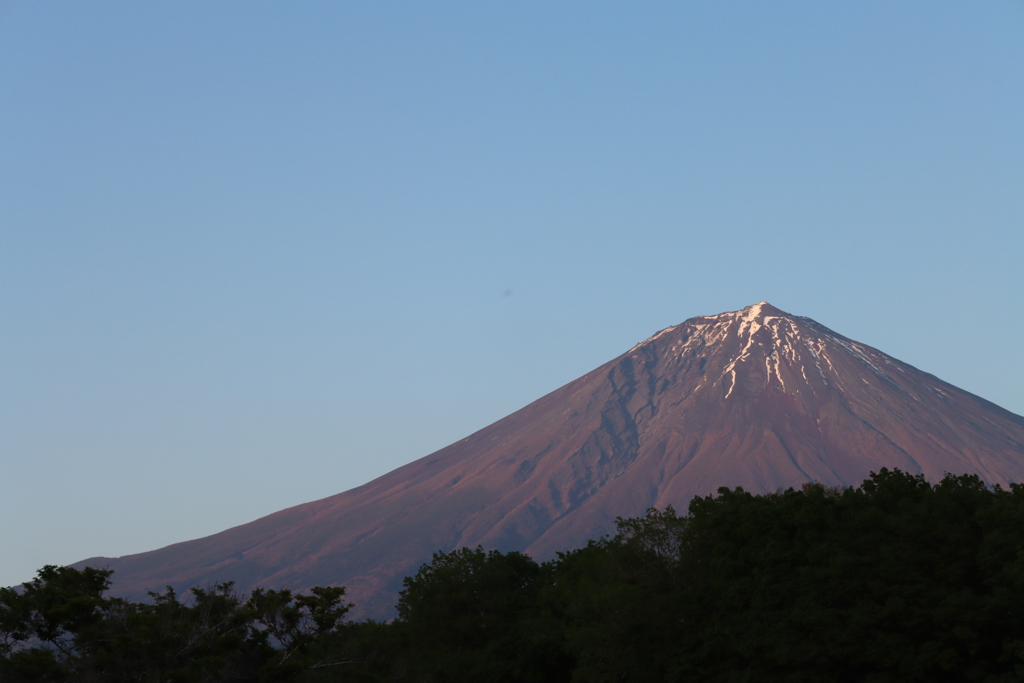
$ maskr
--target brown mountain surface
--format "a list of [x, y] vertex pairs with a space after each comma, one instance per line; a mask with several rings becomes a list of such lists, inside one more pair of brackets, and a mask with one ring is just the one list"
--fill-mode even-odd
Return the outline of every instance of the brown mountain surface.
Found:
[[990, 484], [1024, 480], [1024, 419], [819, 324], [760, 303], [735, 312], [693, 318], [658, 333], [617, 358], [469, 437], [363, 485], [332, 497], [291, 508], [212, 536], [122, 558], [93, 558], [78, 564], [114, 568], [114, 593], [135, 597], [170, 584], [179, 589], [232, 579], [243, 592], [257, 586], [304, 589], [313, 585], [345, 584], [361, 615], [387, 615], [402, 580], [436, 551], [471, 546], [524, 551], [542, 560], [613, 530], [615, 516], [638, 516], [651, 506], [685, 509], [690, 499], [728, 485], [762, 493], [815, 480], [830, 485], [857, 485], [873, 470], [896, 467], [937, 481], [945, 472], [977, 474]]

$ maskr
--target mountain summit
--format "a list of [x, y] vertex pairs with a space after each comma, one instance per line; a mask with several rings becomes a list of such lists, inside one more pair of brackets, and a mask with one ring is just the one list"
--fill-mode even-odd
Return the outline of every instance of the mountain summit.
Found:
[[114, 592], [134, 597], [170, 585], [179, 588], [233, 579], [241, 589], [343, 584], [364, 615], [386, 615], [403, 578], [438, 551], [470, 546], [525, 551], [541, 560], [614, 530], [614, 519], [670, 504], [683, 511], [693, 496], [710, 494], [723, 485], [762, 493], [815, 480], [828, 485], [857, 485], [873, 470], [896, 467], [937, 481], [946, 473], [972, 473], [995, 485], [1024, 480], [1024, 419], [805, 317], [793, 316], [763, 302], [732, 312], [694, 318], [661, 331], [606, 364], [462, 440], [353, 490], [283, 511], [209, 537], [123, 558], [94, 558], [78, 564], [114, 568]]

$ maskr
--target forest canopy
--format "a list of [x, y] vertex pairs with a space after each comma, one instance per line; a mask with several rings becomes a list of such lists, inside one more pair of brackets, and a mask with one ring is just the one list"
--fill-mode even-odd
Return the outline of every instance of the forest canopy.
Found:
[[394, 681], [473, 682], [592, 681], [1014, 681], [1024, 679], [1024, 486], [988, 487], [976, 475], [948, 476], [935, 485], [899, 470], [881, 470], [855, 488], [830, 488], [818, 484], [762, 495], [722, 488], [713, 496], [694, 498], [684, 516], [669, 508], [618, 521], [618, 533], [540, 563], [521, 553], [465, 548], [437, 554], [406, 580], [390, 622], [348, 622], [344, 587], [320, 587], [306, 594], [260, 589], [243, 598], [227, 583], [177, 594], [169, 589], [140, 604], [109, 596], [110, 571], [48, 566], [20, 589], [0, 589], [0, 681]]

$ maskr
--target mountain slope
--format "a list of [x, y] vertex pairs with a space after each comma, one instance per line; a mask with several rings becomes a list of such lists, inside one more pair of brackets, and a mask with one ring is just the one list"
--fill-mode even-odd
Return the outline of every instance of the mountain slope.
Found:
[[233, 579], [243, 591], [256, 586], [303, 588], [318, 584], [345, 584], [363, 614], [386, 615], [402, 578], [437, 551], [474, 545], [527, 552], [542, 559], [613, 530], [615, 516], [635, 516], [652, 506], [685, 508], [691, 498], [727, 486], [762, 492], [815, 480], [831, 485], [854, 485], [881, 467], [896, 467], [937, 481], [945, 472], [977, 474], [990, 483], [1024, 482], [1024, 419], [821, 325], [762, 303], [734, 312], [694, 318], [660, 332], [619, 357], [465, 439], [348, 492], [282, 511], [209, 537], [123, 558], [94, 558], [78, 564], [115, 568], [115, 592], [135, 596], [170, 584], [177, 588]]

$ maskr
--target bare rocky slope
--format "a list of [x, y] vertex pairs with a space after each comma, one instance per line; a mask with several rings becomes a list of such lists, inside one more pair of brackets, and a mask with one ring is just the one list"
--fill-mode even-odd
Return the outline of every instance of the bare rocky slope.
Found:
[[361, 486], [329, 498], [290, 508], [215, 535], [132, 556], [88, 559], [75, 566], [104, 566], [115, 570], [114, 593], [137, 598], [167, 585], [180, 589], [233, 579], [243, 592], [258, 586], [302, 590], [314, 585], [344, 584], [362, 616], [388, 616], [403, 578], [438, 551], [470, 546], [524, 551], [541, 560], [614, 530], [615, 517], [641, 515], [647, 508], [671, 505], [684, 511], [692, 496], [710, 494], [723, 485], [762, 493], [815, 480], [830, 485], [857, 485], [873, 470], [896, 467], [937, 481], [945, 473], [975, 473], [991, 484], [1024, 481], [1024, 419], [869, 347], [848, 339], [811, 320], [759, 303], [736, 312], [693, 318], [658, 333], [617, 358], [469, 437]]

